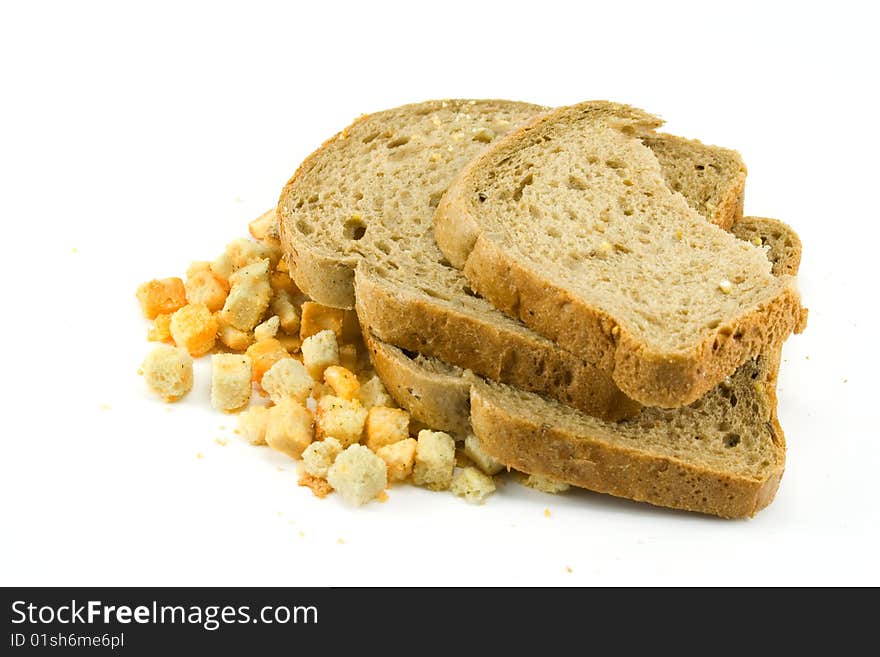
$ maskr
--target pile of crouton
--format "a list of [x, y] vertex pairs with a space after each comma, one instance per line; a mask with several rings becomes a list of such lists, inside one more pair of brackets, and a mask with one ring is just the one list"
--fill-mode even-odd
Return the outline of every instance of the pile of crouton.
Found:
[[[406, 481], [431, 490], [448, 490], [472, 502], [481, 502], [496, 489], [493, 477], [503, 466], [485, 454], [475, 436], [468, 436], [459, 451], [452, 436], [420, 425], [394, 403], [369, 363], [355, 313], [319, 305], [299, 291], [289, 275], [275, 227], [274, 211], [267, 212], [249, 225], [252, 239], [236, 239], [213, 262], [193, 262], [184, 279], [174, 277], [150, 281], [139, 286], [136, 294], [145, 317], [152, 320], [147, 339], [161, 343], [148, 354], [140, 370], [151, 390], [170, 403], [180, 399], [193, 388], [193, 359], [211, 354], [211, 405], [220, 412], [238, 414], [238, 432], [252, 445], [265, 445], [299, 461], [299, 482], [321, 498], [334, 491], [348, 502], [359, 506], [375, 499], [384, 500], [386, 487]], [[523, 483], [542, 488], [541, 478], [531, 478]]]

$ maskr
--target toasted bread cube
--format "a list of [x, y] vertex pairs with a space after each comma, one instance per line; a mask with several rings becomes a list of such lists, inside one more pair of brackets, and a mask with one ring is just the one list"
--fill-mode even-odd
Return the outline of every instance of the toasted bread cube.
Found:
[[349, 371], [354, 372], [358, 370], [358, 359], [357, 348], [355, 344], [343, 344], [338, 346], [340, 365]]
[[387, 485], [387, 476], [385, 462], [365, 446], [356, 444], [350, 446], [338, 456], [328, 470], [327, 480], [334, 489], [348, 502], [355, 505], [362, 505], [380, 496]]
[[251, 378], [251, 372], [252, 362], [250, 356], [237, 354], [214, 354], [211, 359], [212, 370], [211, 391], [211, 404], [215, 409], [226, 412], [231, 412], [241, 409], [249, 403], [252, 389]]
[[360, 441], [368, 411], [356, 401], [349, 401], [333, 395], [325, 395], [318, 401], [315, 413], [315, 421], [316, 435], [319, 440], [329, 437], [334, 437], [345, 447]]
[[253, 381], [261, 383], [263, 376], [274, 364], [283, 359], [288, 359], [291, 357], [278, 340], [273, 338], [272, 338], [253, 343], [245, 352], [253, 359], [253, 366], [252, 373]]
[[282, 254], [280, 245], [263, 242], [257, 242], [244, 238], [238, 238], [229, 243], [226, 248], [226, 253], [230, 259], [235, 272], [264, 259], [269, 260], [270, 268], [274, 270]]
[[542, 475], [527, 475], [520, 481], [526, 486], [550, 494], [558, 494], [566, 491], [571, 487], [567, 483]]
[[152, 341], [161, 342], [173, 343], [173, 339], [170, 330], [170, 322], [172, 314], [163, 314], [156, 315], [153, 325], [148, 331], [148, 340]]
[[444, 490], [449, 488], [453, 477], [455, 458], [455, 441], [448, 433], [426, 430], [419, 431], [413, 471], [413, 483], [433, 490]]
[[172, 313], [187, 304], [185, 287], [182, 280], [178, 276], [159, 280], [155, 279], [140, 285], [137, 290], [136, 295], [140, 303], [144, 316], [150, 319], [155, 319], [158, 315]]
[[231, 287], [222, 310], [222, 318], [225, 323], [244, 331], [251, 331], [260, 321], [269, 304], [271, 296], [271, 290], [268, 279], [269, 261], [263, 259], [241, 269], [232, 274], [229, 280]]
[[343, 448], [340, 442], [334, 438], [330, 437], [311, 443], [302, 453], [303, 466], [305, 471], [313, 476], [326, 479], [328, 471], [330, 467], [338, 455], [342, 452]]
[[278, 233], [276, 215], [276, 209], [272, 208], [261, 215], [256, 219], [249, 223], [249, 233], [257, 240], [265, 240], [269, 239], [278, 240]]
[[354, 399], [358, 390], [360, 385], [354, 373], [342, 366], [334, 365], [325, 369], [324, 374], [324, 380], [332, 389], [335, 395], [347, 400]]
[[275, 337], [288, 353], [293, 354], [299, 352], [301, 347], [302, 342], [298, 336], [299, 335], [290, 335], [282, 333]]
[[261, 386], [269, 395], [273, 402], [278, 403], [285, 399], [293, 399], [302, 403], [309, 397], [315, 383], [302, 363], [292, 358], [284, 358], [275, 362], [264, 374], [261, 381]]
[[170, 333], [176, 345], [187, 349], [191, 356], [196, 357], [206, 354], [214, 347], [218, 330], [218, 322], [216, 318], [207, 307], [201, 304], [188, 304], [173, 313], [170, 322]]
[[278, 316], [272, 316], [254, 328], [254, 336], [256, 341], [264, 340], [276, 337], [279, 329], [280, 321]]
[[394, 407], [395, 403], [385, 388], [378, 376], [373, 376], [370, 380], [360, 386], [357, 397], [365, 407], [369, 408], [376, 406]]
[[316, 401], [321, 399], [326, 396], [333, 396], [333, 390], [329, 386], [322, 382], [316, 382], [314, 386], [312, 391], [311, 396]]
[[495, 459], [485, 451], [479, 439], [474, 434], [468, 434], [464, 442], [464, 453], [481, 471], [487, 475], [493, 475], [499, 473], [505, 466]]
[[251, 406], [238, 415], [238, 431], [251, 445], [266, 445], [265, 439], [269, 416], [269, 408], [265, 406]]
[[161, 345], [156, 347], [148, 354], [143, 363], [141, 369], [146, 382], [151, 389], [168, 402], [176, 401], [190, 391], [193, 385], [193, 362], [186, 350], [168, 345]]
[[302, 303], [301, 312], [300, 336], [303, 340], [325, 330], [332, 330], [337, 337], [341, 336], [343, 327], [344, 310], [332, 308], [310, 301]]
[[188, 272], [185, 285], [186, 299], [191, 304], [203, 304], [212, 312], [219, 310], [223, 307], [229, 291], [229, 286], [227, 281], [221, 278], [208, 268], [195, 269], [191, 266]]
[[375, 452], [380, 448], [409, 438], [409, 423], [410, 417], [409, 413], [401, 409], [376, 406], [369, 409], [365, 425], [365, 444]]
[[397, 482], [405, 480], [412, 473], [417, 445], [417, 441], [411, 437], [406, 439], [387, 445], [376, 450], [376, 454], [385, 462], [387, 469], [387, 477], [389, 482]]
[[274, 291], [284, 291], [291, 295], [296, 294], [299, 290], [287, 272], [279, 271], [277, 269], [270, 273], [270, 285]]
[[270, 307], [270, 311], [279, 317], [281, 329], [288, 334], [298, 334], [300, 326], [300, 316], [293, 302], [291, 294], [284, 290], [275, 290]]
[[458, 496], [464, 497], [466, 501], [476, 504], [482, 504], [488, 496], [492, 494], [496, 489], [495, 483], [491, 476], [486, 475], [475, 467], [465, 467], [458, 472], [453, 478], [450, 488], [452, 493]]
[[303, 361], [313, 378], [317, 381], [323, 380], [323, 372], [328, 366], [339, 364], [339, 354], [336, 336], [332, 330], [323, 330], [303, 340], [301, 347]]
[[269, 414], [265, 437], [266, 443], [272, 448], [295, 458], [299, 458], [303, 452], [311, 443], [314, 435], [312, 414], [300, 403], [292, 399], [285, 399], [278, 404], [269, 408]]
[[[222, 344], [231, 349], [237, 351], [242, 351], [248, 348], [254, 341], [254, 337], [252, 333], [246, 332], [224, 323], [220, 320], [219, 325], [218, 336]], [[221, 317], [220, 313], [216, 314]]]
[[210, 270], [221, 279], [228, 282], [230, 277], [236, 271], [231, 256], [225, 252], [218, 256], [215, 260], [210, 263]]

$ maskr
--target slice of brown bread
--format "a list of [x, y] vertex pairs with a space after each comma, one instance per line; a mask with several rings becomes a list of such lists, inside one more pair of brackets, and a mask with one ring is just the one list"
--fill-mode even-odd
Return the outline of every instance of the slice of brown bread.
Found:
[[[396, 401], [424, 424], [462, 437], [473, 431], [493, 457], [512, 468], [563, 480], [574, 485], [654, 504], [730, 517], [749, 516], [772, 501], [784, 467], [784, 437], [776, 416], [775, 383], [779, 350], [774, 355], [749, 361], [726, 381], [689, 406], [673, 410], [644, 407], [638, 416], [616, 423], [604, 422], [547, 399], [481, 380], [468, 371], [388, 345], [365, 330], [364, 335], [376, 371]], [[777, 273], [796, 274], [800, 260], [800, 242], [796, 234], [779, 220], [747, 217], [738, 222], [740, 232], [765, 243], [767, 256]]]
[[[385, 342], [435, 357], [498, 381], [544, 394], [608, 420], [634, 414], [639, 406], [622, 394], [607, 373], [590, 362], [565, 351], [511, 319], [472, 293], [463, 274], [448, 265], [433, 239], [433, 209], [454, 174], [493, 139], [543, 109], [536, 106], [504, 101], [439, 101], [406, 106], [362, 118], [328, 142], [305, 161], [283, 191], [277, 212], [294, 280], [319, 303], [349, 308], [357, 295], [361, 322]], [[710, 221], [727, 226], [738, 218], [739, 206], [718, 199], [743, 195], [745, 168], [737, 153], [668, 135], [657, 135], [654, 144], [689, 203], [698, 208], [714, 208]], [[695, 183], [676, 171], [702, 168], [711, 183]], [[676, 163], [676, 151], [686, 163]]]
[[751, 357], [774, 350], [800, 324], [800, 299], [793, 277], [774, 277], [761, 250], [712, 225], [667, 186], [657, 156], [639, 139], [650, 137], [659, 120], [639, 110], [608, 102], [591, 102], [549, 112], [504, 136], [466, 166], [446, 192], [435, 214], [435, 233], [439, 246], [453, 265], [461, 267], [475, 291], [507, 314], [605, 371], [630, 398], [650, 406], [677, 407], [698, 399]]

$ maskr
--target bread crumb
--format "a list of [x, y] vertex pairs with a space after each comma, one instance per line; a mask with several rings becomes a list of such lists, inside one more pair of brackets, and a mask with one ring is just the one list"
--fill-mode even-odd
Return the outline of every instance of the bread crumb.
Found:
[[303, 538], [307, 535], [301, 530], [298, 533], [299, 536]]
[[566, 571], [569, 573], [573, 573], [573, 569], [569, 566], [566, 566]]
[[196, 454], [196, 458], [198, 459], [202, 459], [203, 458], [203, 454], [201, 452], [197, 452]]
[[342, 538], [338, 538], [337, 541], [338, 544], [345, 544], [345, 540]]
[[722, 293], [727, 294], [731, 292], [732, 288], [732, 284], [728, 279], [723, 279], [718, 283], [718, 287]]
[[221, 446], [226, 446], [228, 443], [227, 439], [223, 437], [216, 437], [214, 441], [217, 444]]
[[309, 488], [316, 497], [323, 499], [333, 491], [332, 486], [324, 479], [313, 475], [307, 472], [301, 472], [297, 485]]
[[552, 514], [549, 508], [545, 508], [543, 513], [545, 517], [550, 518]]
[[101, 410], [110, 410], [111, 408], [111, 406], [110, 405], [105, 403], [106, 404], [101, 404], [101, 407], [100, 405]]

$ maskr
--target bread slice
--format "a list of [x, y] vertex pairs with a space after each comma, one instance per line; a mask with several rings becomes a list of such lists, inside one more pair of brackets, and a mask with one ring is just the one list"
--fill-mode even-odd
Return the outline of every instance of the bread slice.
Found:
[[462, 268], [473, 290], [501, 310], [607, 373], [627, 396], [647, 406], [678, 407], [698, 399], [749, 359], [774, 350], [800, 324], [801, 308], [795, 280], [789, 276], [774, 277], [760, 249], [711, 224], [667, 185], [657, 157], [639, 138], [649, 138], [660, 120], [637, 109], [606, 102], [592, 102], [548, 112], [500, 139], [460, 171], [435, 212], [435, 234], [439, 246], [452, 264]]
[[[784, 468], [784, 436], [776, 416], [775, 385], [779, 351], [769, 357], [750, 360], [731, 377], [692, 405], [674, 410], [644, 408], [638, 416], [616, 423], [604, 422], [537, 395], [482, 380], [469, 372], [386, 344], [365, 330], [364, 335], [375, 369], [396, 401], [427, 425], [463, 437], [472, 431], [491, 455], [509, 467], [562, 480], [580, 487], [659, 505], [734, 518], [752, 515], [772, 501]], [[797, 274], [801, 243], [792, 229], [777, 220], [747, 217], [737, 223], [740, 231], [766, 243], [765, 252], [778, 273]]]
[[[366, 116], [327, 142], [306, 160], [284, 189], [278, 209], [281, 232], [295, 282], [322, 304], [350, 308], [357, 296], [360, 321], [385, 342], [467, 368], [488, 378], [547, 395], [592, 414], [611, 420], [636, 413], [639, 406], [622, 394], [606, 372], [583, 358], [576, 357], [512, 319], [472, 293], [464, 276], [446, 262], [433, 239], [433, 209], [455, 173], [492, 140], [543, 110], [537, 106], [503, 101], [428, 101]], [[745, 169], [737, 153], [668, 135], [657, 135], [653, 145], [693, 207], [715, 209], [709, 220], [727, 227], [738, 218], [739, 206], [718, 199], [742, 197]], [[698, 185], [677, 172], [676, 168], [705, 171]], [[686, 163], [678, 166], [676, 152]]]

